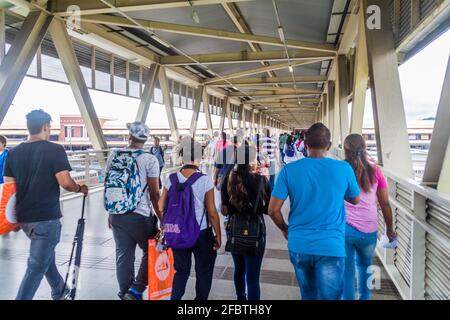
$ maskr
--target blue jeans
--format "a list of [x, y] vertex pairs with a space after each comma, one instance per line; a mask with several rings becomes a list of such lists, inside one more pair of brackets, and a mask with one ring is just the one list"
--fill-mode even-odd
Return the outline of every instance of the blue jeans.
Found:
[[60, 299], [63, 295], [64, 281], [59, 273], [55, 263], [55, 246], [60, 242], [61, 226], [60, 219], [56, 220], [28, 223], [22, 223], [21, 227], [27, 236], [31, 241], [30, 250], [26, 272], [19, 289], [16, 300], [32, 300], [41, 283], [42, 278], [45, 276], [51, 288], [52, 299], [56, 300]]
[[376, 247], [377, 237], [377, 232], [369, 233], [364, 233], [347, 224], [346, 227], [346, 252], [344, 284], [343, 300], [355, 300], [355, 254], [356, 256], [356, 266], [358, 270], [358, 284], [359, 300], [370, 300], [371, 292], [368, 282], [371, 278], [372, 274], [371, 265], [372, 267], [372, 258]]
[[[260, 300], [260, 274], [263, 257], [263, 255], [252, 256], [236, 254], [232, 254], [233, 259], [235, 267], [234, 278], [234, 282], [237, 296], [237, 300]], [[247, 288], [248, 295], [247, 297], [246, 290], [246, 286]]]
[[344, 265], [345, 261], [345, 257], [337, 257], [313, 255], [295, 253], [290, 250], [290, 258], [295, 270], [296, 275], [300, 290], [302, 300], [340, 300], [342, 295], [343, 287]]
[[198, 239], [194, 247], [185, 249], [173, 249], [175, 273], [172, 288], [172, 293], [171, 300], [181, 300], [185, 292], [187, 282], [190, 275], [192, 253], [194, 256], [195, 262], [196, 284], [196, 296], [195, 300], [207, 300], [209, 295], [212, 284], [214, 268], [217, 253], [213, 248], [215, 239], [212, 229], [209, 228], [201, 231]]

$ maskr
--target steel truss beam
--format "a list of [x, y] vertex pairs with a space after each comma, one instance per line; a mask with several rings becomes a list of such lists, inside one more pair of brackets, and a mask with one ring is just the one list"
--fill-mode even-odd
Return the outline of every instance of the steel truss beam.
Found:
[[[211, 87], [216, 87], [230, 86], [229, 82], [231, 82], [231, 84], [240, 88], [244, 88], [250, 86], [266, 85], [285, 84], [294, 84], [292, 77], [276, 77], [272, 78], [262, 77], [256, 77], [252, 78], [243, 78], [233, 79], [229, 81], [216, 81], [207, 85]], [[327, 76], [294, 76], [295, 83], [299, 84], [304, 83], [321, 83], [327, 80]]]
[[[108, 1], [123, 12], [165, 9], [188, 7], [190, 6], [189, 1], [183, 0], [113, 0]], [[77, 0], [74, 4], [74, 0], [56, 0], [52, 2], [51, 11], [58, 15], [65, 16], [70, 15], [70, 12], [67, 12], [67, 8], [71, 5], [75, 4], [79, 6], [81, 15], [85, 15], [107, 13], [115, 13], [115, 10], [106, 5], [100, 1], [86, 0]], [[190, 0], [193, 6], [213, 5], [226, 3], [229, 2], [233, 2], [254, 1], [252, 0]]]
[[350, 132], [361, 134], [363, 125], [365, 105], [368, 82], [368, 72], [367, 44], [364, 30], [365, 26], [364, 14], [361, 9], [358, 17], [359, 21], [358, 28], [359, 32], [358, 32], [355, 56], [355, 63], [353, 87], [352, 100], [352, 108]]
[[168, 120], [170, 129], [172, 134], [172, 141], [178, 142], [180, 137], [177, 123], [173, 105], [173, 100], [171, 95], [165, 67], [161, 67], [158, 74], [159, 84], [160, 84], [163, 96], [163, 103], [164, 103]]
[[197, 129], [198, 119], [202, 102], [203, 95], [206, 90], [204, 86], [199, 86], [195, 91], [195, 93], [193, 111], [190, 127], [190, 133], [191, 137], [195, 138], [196, 131]]
[[264, 72], [289, 68], [290, 64], [293, 67], [304, 65], [311, 64], [323, 61], [322, 59], [313, 59], [315, 60], [300, 61], [289, 63], [283, 63], [267, 66], [256, 68], [246, 70], [226, 75], [223, 75], [219, 77], [215, 77], [204, 81], [205, 84], [215, 83], [215, 82], [219, 81], [232, 79], [239, 78], [255, 74], [264, 73]]
[[23, 24], [19, 32], [15, 38], [8, 53], [3, 60], [0, 69], [0, 124], [2, 123], [20, 86], [43, 39], [47, 31], [52, 20], [52, 17], [43, 12], [37, 11], [30, 11]]
[[244, 97], [246, 96], [251, 97], [260, 96], [287, 97], [291, 96], [310, 95], [315, 95], [315, 94], [319, 95], [323, 92], [319, 89], [313, 89], [297, 88], [299, 89], [294, 89], [282, 91], [271, 90], [263, 91], [251, 91], [243, 93], [241, 92], [234, 92], [229, 94], [230, 97]]
[[[170, 66], [185, 65], [208, 64], [244, 63], [249, 63], [265, 61], [287, 61], [288, 59], [284, 50], [279, 50], [277, 51], [251, 52], [242, 51], [238, 52], [213, 53], [189, 55], [192, 59], [182, 55], [176, 56], [164, 56], [159, 59], [162, 65]], [[315, 59], [325, 59], [323, 60], [333, 59], [336, 55], [329, 53], [317, 52], [309, 50], [288, 50], [289, 54], [289, 59], [292, 61], [299, 61]], [[194, 58], [198, 63], [194, 62]]]
[[[222, 5], [224, 9], [232, 21], [240, 32], [244, 34], [253, 34], [253, 33], [244, 18], [241, 14], [235, 3], [223, 3]], [[249, 41], [248, 44], [253, 52], [259, 52], [263, 51], [261, 47], [258, 43], [254, 43]], [[267, 71], [267, 75], [270, 77], [276, 77], [275, 73], [272, 71]], [[267, 66], [270, 64], [268, 62], [262, 61], [261, 64]]]
[[449, 58], [445, 77], [442, 90], [431, 141], [424, 172], [423, 183], [435, 185], [438, 184], [438, 190], [450, 196], [450, 124], [450, 58]]
[[[140, 25], [138, 25], [123, 17], [107, 15], [89, 15], [84, 17], [83, 16], [83, 21], [111, 25], [133, 28], [155, 30], [173, 33], [195, 36], [243, 42], [250, 42], [275, 46], [284, 47], [284, 43], [277, 37], [255, 35], [216, 29], [199, 27], [163, 22], [154, 21], [139, 19], [133, 19]], [[296, 40], [286, 40], [286, 44], [288, 48], [298, 49], [302, 49], [332, 53], [336, 53], [335, 46], [328, 44], [319, 44]]]
[[160, 66], [156, 64], [150, 65], [148, 76], [147, 83], [142, 94], [136, 118], [136, 121], [146, 122], [148, 116], [149, 108], [151, 104], [153, 98], [155, 85], [157, 81], [159, 72]]
[[387, 169], [404, 177], [413, 178], [413, 171], [405, 112], [401, 89], [399, 73], [393, 33], [390, 19], [390, 15], [385, 13], [389, 12], [389, 4], [383, 0], [362, 0], [362, 8], [364, 9], [365, 19], [367, 22], [367, 6], [374, 5], [381, 7], [381, 12], [385, 14], [381, 14], [381, 30], [363, 28], [366, 33], [369, 71], [372, 99], [378, 154], [378, 161]]
[[66, 29], [66, 25], [60, 20], [54, 19], [51, 24], [49, 29], [52, 39], [57, 51], [69, 83], [83, 119], [85, 123], [87, 131], [92, 143], [94, 149], [99, 150], [103, 150], [107, 149], [107, 144], [104, 138], [101, 126], [99, 121], [79, 64], [74, 51], [72, 43]]

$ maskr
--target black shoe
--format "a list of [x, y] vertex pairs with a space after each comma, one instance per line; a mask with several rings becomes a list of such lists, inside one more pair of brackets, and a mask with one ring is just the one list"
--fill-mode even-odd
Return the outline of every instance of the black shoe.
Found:
[[130, 290], [124, 294], [122, 300], [143, 300], [143, 296], [142, 293], [140, 293], [132, 289], [128, 289]]

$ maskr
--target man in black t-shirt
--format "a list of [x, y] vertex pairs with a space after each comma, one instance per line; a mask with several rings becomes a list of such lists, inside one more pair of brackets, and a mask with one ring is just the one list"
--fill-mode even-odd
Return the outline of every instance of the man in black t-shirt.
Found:
[[60, 186], [71, 192], [80, 192], [86, 195], [88, 191], [87, 187], [79, 185], [72, 179], [69, 173], [72, 170], [63, 146], [49, 142], [51, 117], [42, 110], [34, 110], [27, 115], [27, 127], [30, 134], [29, 140], [11, 150], [5, 164], [4, 170], [5, 182], [12, 181], [16, 182], [16, 216], [21, 228], [31, 241], [27, 269], [16, 298], [18, 300], [31, 300], [39, 287], [41, 280], [45, 276], [52, 290], [52, 299], [57, 300], [65, 298], [64, 287], [64, 281], [57, 269], [55, 262], [55, 247], [60, 242], [61, 226], [61, 213], [59, 200], [60, 194]]

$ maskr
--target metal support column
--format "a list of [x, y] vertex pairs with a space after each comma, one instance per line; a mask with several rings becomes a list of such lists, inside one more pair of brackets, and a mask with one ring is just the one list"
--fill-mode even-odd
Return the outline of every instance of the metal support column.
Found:
[[196, 131], [197, 127], [198, 119], [200, 111], [201, 104], [202, 102], [203, 92], [206, 88], [203, 86], [199, 86], [195, 91], [194, 103], [193, 110], [190, 127], [190, 136], [194, 138], [195, 138]]
[[154, 95], [156, 83], [160, 68], [160, 66], [156, 64], [152, 64], [149, 69], [147, 79], [144, 79], [147, 81], [140, 99], [140, 102], [136, 117], [136, 121], [140, 121], [145, 123], [147, 120], [149, 109]]
[[368, 19], [367, 14], [367, 7], [371, 5], [375, 5], [381, 8], [381, 29], [375, 29], [371, 30], [364, 28], [366, 34], [368, 58], [370, 80], [378, 156], [378, 162], [387, 169], [404, 177], [412, 178], [414, 176], [413, 171], [405, 112], [400, 83], [396, 50], [390, 17], [389, 2], [382, 0], [363, 0], [362, 2], [366, 20]]
[[252, 134], [255, 134], [255, 110], [253, 107], [252, 111], [251, 126], [251, 128]]
[[229, 99], [227, 99], [226, 110], [226, 114], [228, 121], [228, 128], [230, 136], [232, 136], [234, 132], [232, 117], [231, 109], [231, 105]]
[[71, 41], [67, 31], [66, 26], [62, 20], [54, 19], [50, 25], [49, 30], [69, 83], [83, 119], [94, 149], [99, 150], [103, 150], [107, 149], [107, 144], [104, 138], [101, 126], [99, 121], [91, 98], [86, 84]]
[[205, 113], [206, 122], [208, 130], [208, 134], [212, 139], [213, 135], [213, 128], [211, 114], [209, 104], [209, 97], [207, 92], [206, 87], [205, 88], [203, 91], [202, 99], [203, 103], [203, 109]]
[[336, 109], [337, 109], [335, 87], [335, 82], [333, 81], [328, 81], [327, 86], [328, 93], [328, 97], [329, 113], [330, 113], [329, 120], [329, 128], [331, 132], [333, 146], [338, 146], [339, 144], [339, 133], [338, 126], [339, 122], [338, 117], [339, 115]]
[[340, 138], [342, 145], [349, 132], [348, 98], [349, 92], [349, 76], [348, 72], [347, 59], [345, 55], [339, 55], [337, 59], [338, 82], [339, 92], [338, 91], [339, 99], [339, 108], [340, 130]]
[[220, 119], [219, 128], [220, 133], [224, 132], [225, 123], [225, 119], [227, 111], [227, 106], [229, 103], [229, 99], [230, 98], [226, 97], [223, 102]]
[[0, 69], [0, 124], [2, 123], [30, 65], [37, 50], [45, 35], [52, 20], [52, 17], [41, 11], [30, 11], [23, 24], [21, 29], [15, 38], [8, 53], [3, 60]]
[[247, 126], [246, 111], [245, 106], [243, 103], [241, 106], [241, 122], [244, 135], [245, 137], [247, 133]]
[[364, 31], [365, 27], [365, 22], [363, 10], [360, 10], [359, 15], [358, 35], [355, 56], [354, 81], [353, 86], [351, 119], [350, 132], [355, 133], [362, 134], [362, 130], [364, 117], [366, 94], [368, 83], [368, 75], [369, 77], [366, 36]]
[[172, 140], [175, 144], [178, 143], [180, 137], [173, 106], [173, 101], [172, 97], [170, 93], [169, 84], [166, 72], [165, 67], [160, 67], [159, 74], [158, 72], [158, 77], [162, 92], [163, 96], [163, 102], [165, 106], [166, 112], [168, 119], [169, 125], [172, 135]]
[[441, 94], [440, 101], [437, 112], [434, 128], [424, 172], [423, 181], [425, 184], [438, 185], [438, 190], [447, 194], [450, 195], [450, 175], [449, 171], [450, 165], [450, 157], [446, 156], [446, 153], [450, 152], [450, 80], [450, 58], [449, 58], [445, 77]]
[[2, 63], [5, 57], [6, 51], [6, 36], [5, 29], [6, 31], [5, 20], [5, 9], [1, 8], [0, 11], [0, 63]]

